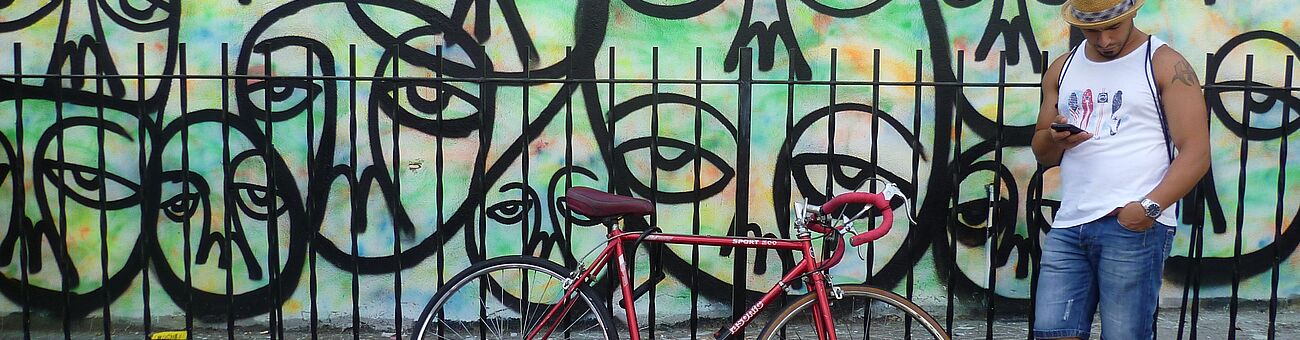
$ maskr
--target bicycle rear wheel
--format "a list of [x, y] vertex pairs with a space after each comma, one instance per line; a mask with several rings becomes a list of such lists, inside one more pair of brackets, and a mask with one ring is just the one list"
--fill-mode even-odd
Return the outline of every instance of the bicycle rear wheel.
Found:
[[[856, 339], [881, 338], [902, 339], [909, 336], [914, 339], [950, 339], [939, 323], [930, 315], [910, 301], [891, 292], [864, 285], [840, 285], [844, 296], [840, 299], [830, 298], [832, 317], [837, 338], [842, 339]], [[808, 294], [790, 304], [774, 317], [771, 323], [763, 330], [757, 339], [818, 339], [814, 325], [813, 310], [816, 305], [816, 295]], [[908, 319], [913, 323], [909, 334], [906, 325]]]
[[[448, 281], [432, 298], [417, 322], [413, 331], [417, 339], [525, 339], [530, 331], [537, 328], [551, 308], [562, 301], [568, 270], [550, 261], [528, 256], [506, 256], [492, 259], [472, 265]], [[602, 300], [590, 287], [583, 285], [568, 296], [569, 305], [560, 316], [551, 318], [542, 332], [550, 331], [549, 338], [566, 339], [616, 339], [612, 319]], [[533, 337], [537, 339], [545, 338], [543, 333]]]

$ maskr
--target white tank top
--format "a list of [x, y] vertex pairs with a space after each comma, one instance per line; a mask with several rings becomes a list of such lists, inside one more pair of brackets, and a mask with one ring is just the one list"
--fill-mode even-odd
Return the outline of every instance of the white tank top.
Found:
[[[1064, 152], [1060, 165], [1062, 200], [1051, 227], [1064, 228], [1091, 222], [1128, 203], [1140, 200], [1160, 183], [1169, 167], [1171, 156], [1155, 93], [1156, 86], [1150, 64], [1154, 52], [1166, 43], [1152, 36], [1145, 45], [1120, 58], [1104, 62], [1095, 62], [1088, 59], [1083, 48], [1077, 48], [1067, 60], [1061, 74], [1057, 110], [1073, 124], [1092, 133], [1094, 137]], [[1165, 225], [1175, 225], [1176, 206], [1171, 204], [1156, 221]]]

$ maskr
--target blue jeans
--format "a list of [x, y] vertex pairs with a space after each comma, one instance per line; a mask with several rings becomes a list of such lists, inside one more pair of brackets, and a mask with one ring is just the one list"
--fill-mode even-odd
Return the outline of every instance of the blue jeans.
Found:
[[1144, 232], [1134, 232], [1123, 227], [1113, 215], [1085, 224], [1068, 228], [1057, 228], [1049, 231], [1042, 246], [1041, 268], [1036, 292], [1034, 337], [1044, 339], [1075, 337], [1088, 339], [1093, 317], [1099, 303], [1103, 339], [1150, 339], [1154, 336], [1152, 328], [1162, 282], [1161, 278], [1165, 260], [1168, 256], [1176, 228], [1156, 223]]

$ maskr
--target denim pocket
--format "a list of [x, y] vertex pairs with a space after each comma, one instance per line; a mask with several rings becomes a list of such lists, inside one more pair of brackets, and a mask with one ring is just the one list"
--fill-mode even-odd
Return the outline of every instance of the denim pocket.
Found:
[[1158, 226], [1158, 224], [1153, 222], [1152, 225], [1148, 226], [1147, 228], [1140, 231], [1139, 230], [1135, 230], [1125, 225], [1117, 219], [1119, 218], [1117, 216], [1115, 222], [1122, 230], [1132, 233], [1139, 234], [1146, 233], [1150, 231], [1154, 228]]

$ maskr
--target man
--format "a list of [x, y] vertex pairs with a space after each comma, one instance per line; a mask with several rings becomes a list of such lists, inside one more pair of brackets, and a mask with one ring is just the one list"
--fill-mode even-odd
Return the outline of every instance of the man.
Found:
[[[1052, 226], [1042, 246], [1041, 270], [1037, 290], [1034, 333], [1037, 338], [1088, 338], [1094, 313], [1100, 303], [1102, 339], [1151, 339], [1164, 262], [1177, 226], [1174, 204], [1196, 184], [1209, 168], [1207, 113], [1199, 82], [1191, 66], [1181, 54], [1134, 26], [1133, 18], [1145, 0], [1069, 0], [1062, 8], [1063, 19], [1083, 32], [1086, 39], [1076, 50], [1053, 61], [1042, 81], [1043, 100], [1032, 145], [1039, 163], [1060, 166], [1062, 201]], [[1055, 129], [1054, 124], [1069, 123], [1079, 129]]]

